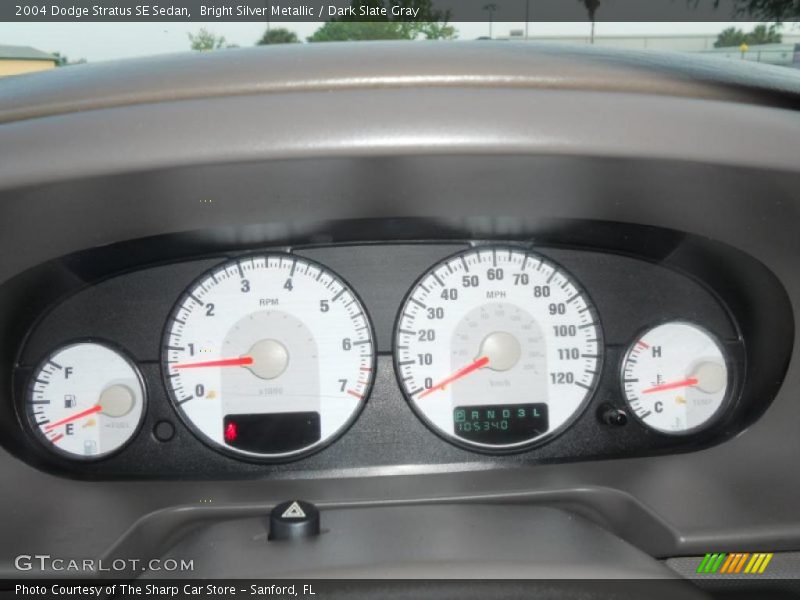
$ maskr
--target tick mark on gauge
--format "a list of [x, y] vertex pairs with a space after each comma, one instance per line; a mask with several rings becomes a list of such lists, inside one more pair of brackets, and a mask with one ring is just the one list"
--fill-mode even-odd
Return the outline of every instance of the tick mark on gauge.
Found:
[[441, 279], [436, 273], [432, 273], [433, 277], [437, 282], [440, 286], [444, 287], [445, 285], [443, 281]]
[[193, 397], [195, 396], [190, 396], [186, 398], [178, 401], [178, 404], [181, 405], [195, 398]]
[[189, 297], [194, 301], [201, 306], [205, 306], [204, 302], [201, 301], [198, 297], [193, 294], [189, 294]]
[[412, 297], [410, 297], [409, 300], [413, 302], [422, 308], [425, 309], [427, 308], [427, 305]]
[[591, 387], [581, 382], [577, 382], [576, 380], [575, 385], [576, 385], [583, 388], [587, 390], [591, 390]]
[[60, 370], [64, 369], [63, 368], [62, 366], [55, 362], [51, 360], [46, 361], [51, 365]]
[[348, 389], [347, 392], [350, 395], [360, 400], [363, 399], [363, 395], [353, 390]]
[[339, 292], [332, 297], [331, 302], [335, 302], [336, 301], [345, 293], [345, 289], [343, 287]]

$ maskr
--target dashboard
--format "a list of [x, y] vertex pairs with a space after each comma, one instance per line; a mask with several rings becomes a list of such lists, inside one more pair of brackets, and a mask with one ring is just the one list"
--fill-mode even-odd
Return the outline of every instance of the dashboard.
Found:
[[[0, 570], [6, 578], [64, 576], [52, 569], [19, 571], [14, 557], [34, 551], [56, 556], [194, 558], [204, 577], [550, 577], [691, 578], [706, 552], [774, 552], [772, 568], [796, 577], [800, 535], [798, 356], [800, 180], [800, 78], [786, 70], [666, 55], [531, 44], [381, 44], [224, 51], [75, 67], [4, 82], [0, 119], [0, 465], [5, 484], [0, 501]], [[323, 530], [312, 544], [268, 543], [264, 516], [290, 499], [318, 506]]]

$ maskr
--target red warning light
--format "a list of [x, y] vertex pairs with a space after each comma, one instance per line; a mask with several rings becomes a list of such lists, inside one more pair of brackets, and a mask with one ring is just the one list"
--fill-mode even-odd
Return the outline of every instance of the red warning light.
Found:
[[236, 423], [230, 421], [225, 428], [224, 433], [224, 437], [227, 442], [231, 442], [235, 441], [238, 436], [238, 431]]

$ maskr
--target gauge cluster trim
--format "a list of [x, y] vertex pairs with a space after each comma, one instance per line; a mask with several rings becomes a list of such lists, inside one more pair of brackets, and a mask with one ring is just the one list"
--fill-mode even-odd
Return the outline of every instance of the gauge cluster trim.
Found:
[[[430, 240], [385, 241], [378, 239], [366, 243], [290, 244], [293, 253], [329, 267], [352, 286], [372, 318], [378, 356], [373, 393], [346, 435], [316, 454], [277, 464], [246, 463], [215, 452], [179, 426], [173, 443], [157, 443], [153, 435], [144, 435], [157, 422], [176, 418], [163, 390], [151, 390], [162, 386], [158, 352], [146, 351], [143, 314], [154, 319], [167, 304], [169, 310], [191, 280], [228, 258], [285, 250], [285, 246], [254, 248], [160, 264], [141, 264], [139, 268], [109, 273], [63, 299], [40, 317], [21, 354], [15, 377], [15, 388], [23, 387], [32, 362], [54, 337], [75, 333], [58, 329], [68, 315], [97, 314], [97, 303], [116, 299], [122, 312], [142, 301], [136, 323], [98, 322], [96, 326], [111, 326], [130, 336], [134, 346], [125, 349], [135, 357], [151, 391], [150, 410], [131, 454], [84, 470], [47, 456], [3, 431], [3, 443], [24, 460], [50, 472], [80, 478], [260, 478], [350, 468], [390, 469], [397, 465], [474, 464], [486, 463], [483, 468], [682, 452], [708, 447], [737, 434], [767, 408], [763, 403], [755, 407], [752, 394], [766, 394], [763, 381], [748, 391], [748, 358], [735, 297], [702, 284], [703, 273], [686, 273], [681, 267], [669, 264], [678, 247], [706, 254], [698, 263], [708, 266], [721, 257], [740, 265], [749, 260], [741, 253], [692, 236], [650, 229], [651, 247], [672, 246], [666, 260], [644, 256], [597, 244], [583, 248], [561, 233], [557, 241], [508, 238], [454, 241]], [[567, 269], [593, 298], [603, 325], [630, 317], [608, 300], [623, 291], [625, 278], [650, 271], [681, 283], [685, 297], [702, 298], [706, 315], [699, 322], [716, 322], [711, 326], [733, 358], [737, 373], [743, 374], [732, 393], [749, 392], [744, 402], [733, 402], [730, 412], [703, 435], [674, 439], [640, 428], [631, 419], [622, 437], [614, 427], [601, 425], [596, 413], [603, 403], [625, 408], [615, 376], [624, 348], [633, 339], [634, 329], [622, 336], [615, 325], [606, 340], [607, 354], [597, 391], [572, 427], [545, 444], [513, 454], [486, 456], [457, 447], [436, 436], [412, 413], [400, 391], [391, 359], [391, 337], [399, 305], [412, 283], [437, 262], [461, 250], [492, 243], [530, 250]], [[93, 258], [64, 257], [62, 265], [114, 264], [99, 255], [117, 255], [117, 247], [87, 251]], [[654, 319], [669, 304], [659, 299], [664, 284], [653, 280]], [[149, 289], [159, 290], [157, 301], [141, 296], [144, 282], [155, 273]], [[609, 230], [626, 231], [631, 240], [639, 239], [638, 227], [616, 224]], [[571, 223], [577, 231], [602, 230], [603, 224]], [[403, 272], [396, 276], [385, 268], [389, 263]], [[394, 307], [387, 309], [386, 286]], [[138, 292], [140, 296], [125, 301], [125, 294]], [[386, 423], [397, 429], [387, 438]], [[764, 276], [763, 268], [752, 262], [747, 268], [756, 268]], [[156, 348], [160, 348], [161, 328], [159, 324]], [[412, 257], [408, 265], [400, 266], [405, 256]], [[671, 313], [672, 318], [686, 317], [686, 313]]]

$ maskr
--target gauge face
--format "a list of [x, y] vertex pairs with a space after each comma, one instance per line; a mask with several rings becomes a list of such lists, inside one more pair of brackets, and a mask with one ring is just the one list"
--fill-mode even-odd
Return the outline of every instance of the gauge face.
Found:
[[457, 444], [481, 449], [507, 451], [537, 443], [561, 431], [581, 413], [596, 387], [602, 356], [601, 328], [589, 299], [567, 272], [538, 255], [518, 249], [491, 246], [460, 253], [431, 268], [410, 291], [398, 318], [395, 334], [395, 365], [399, 380], [412, 407], [435, 431]]
[[622, 365], [622, 380], [624, 396], [635, 415], [648, 427], [666, 434], [683, 434], [695, 431], [709, 425], [720, 412], [727, 396], [729, 376], [725, 355], [716, 339], [704, 329], [686, 322], [670, 322], [651, 329], [634, 342], [626, 354]]
[[259, 459], [280, 459], [307, 453], [332, 441], [353, 422], [365, 402], [373, 381], [374, 355], [372, 327], [356, 294], [335, 274], [317, 263], [288, 255], [265, 255], [228, 262], [203, 275], [180, 299], [167, 324], [163, 352], [163, 370], [169, 394], [179, 414], [200, 438], [219, 450]]
[[89, 460], [102, 458], [122, 448], [137, 432], [144, 413], [145, 394], [140, 375], [133, 364], [117, 351], [98, 343], [84, 342], [63, 347], [46, 358], [34, 373], [28, 389], [26, 404], [27, 418], [37, 437], [47, 448], [70, 459]]

